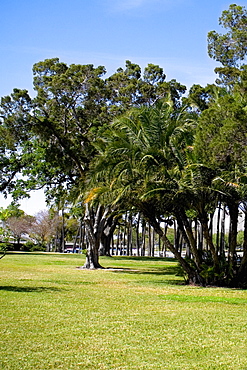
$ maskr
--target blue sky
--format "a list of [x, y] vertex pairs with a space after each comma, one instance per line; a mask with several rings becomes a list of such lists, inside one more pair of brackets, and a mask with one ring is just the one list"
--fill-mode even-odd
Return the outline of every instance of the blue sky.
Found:
[[[110, 75], [119, 67], [124, 67], [126, 59], [138, 64], [143, 68], [149, 63], [159, 64], [163, 68], [167, 76], [167, 80], [175, 79], [189, 87], [194, 83], [204, 85], [215, 81], [214, 68], [218, 65], [207, 56], [207, 33], [211, 30], [224, 31], [218, 24], [218, 20], [223, 10], [227, 9], [235, 1], [217, 0], [1, 0], [0, 65], [0, 96], [9, 95], [14, 87], [28, 89], [32, 94], [32, 68], [33, 64], [47, 58], [58, 57], [65, 63], [104, 65]], [[247, 6], [247, 1], [239, 1], [238, 5]]]
[[[127, 59], [144, 67], [149, 63], [160, 64], [167, 75], [167, 80], [174, 78], [189, 87], [194, 83], [199, 83], [203, 85], [213, 82], [215, 76], [213, 71], [216, 63], [207, 56], [207, 33], [211, 30], [220, 30], [218, 19], [222, 11], [228, 8], [233, 1], [219, 0], [1, 0], [1, 19], [0, 46], [1, 50], [0, 67], [0, 96], [9, 94], [14, 87], [32, 89], [32, 64], [47, 58], [58, 57], [65, 63], [104, 65], [110, 75], [118, 68], [124, 65]], [[240, 1], [239, 5], [247, 5], [247, 1]]]

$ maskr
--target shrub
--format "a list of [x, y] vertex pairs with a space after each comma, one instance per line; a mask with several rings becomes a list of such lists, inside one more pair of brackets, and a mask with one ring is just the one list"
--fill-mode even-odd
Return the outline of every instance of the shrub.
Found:
[[33, 252], [36, 251], [45, 251], [46, 249], [46, 247], [44, 245], [40, 244], [35, 244], [35, 243], [31, 241], [27, 241], [24, 245], [23, 243], [21, 249], [23, 251]]

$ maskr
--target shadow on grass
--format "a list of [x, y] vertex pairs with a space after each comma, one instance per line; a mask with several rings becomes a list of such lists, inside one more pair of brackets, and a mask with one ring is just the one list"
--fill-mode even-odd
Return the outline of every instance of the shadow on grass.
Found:
[[49, 292], [61, 291], [65, 289], [56, 288], [52, 287], [27, 287], [9, 286], [0, 286], [0, 291], [4, 291], [21, 292]]
[[142, 261], [158, 261], [175, 262], [176, 264], [177, 260], [175, 258], [167, 257], [166, 258], [162, 257], [157, 257], [139, 256], [120, 256], [112, 255], [111, 257], [115, 260], [123, 261], [124, 260]]
[[135, 269], [124, 267], [118, 267], [120, 268], [114, 267], [108, 267], [104, 269], [109, 270], [115, 273], [126, 273], [142, 275], [176, 275], [178, 272], [177, 266], [170, 266], [168, 267], [162, 268], [155, 270], [147, 270]]
[[155, 280], [154, 282], [152, 278], [150, 278], [150, 283], [159, 284], [166, 284], [168, 283], [174, 285], [184, 285], [185, 283], [183, 279], [166, 279], [165, 277], [168, 276], [177, 276], [178, 270], [177, 266], [167, 266], [167, 267], [156, 269], [158, 270], [149, 270], [133, 269], [125, 267], [118, 268], [110, 267], [106, 268], [106, 270], [109, 270], [114, 273], [119, 274], [130, 274], [142, 276], [142, 275], [149, 276], [157, 276], [164, 277], [164, 278], [164, 280]]

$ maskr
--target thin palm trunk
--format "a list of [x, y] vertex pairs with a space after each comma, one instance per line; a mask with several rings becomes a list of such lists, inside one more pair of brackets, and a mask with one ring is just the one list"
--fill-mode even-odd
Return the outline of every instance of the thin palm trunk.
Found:
[[185, 242], [190, 249], [193, 256], [196, 264], [199, 269], [200, 267], [202, 262], [201, 257], [197, 248], [196, 242], [195, 239], [191, 225], [184, 211], [180, 209], [176, 214], [178, 225], [182, 233]]
[[229, 209], [230, 218], [230, 222], [229, 243], [229, 253], [228, 257], [229, 271], [229, 275], [236, 274], [236, 256], [237, 236], [238, 215], [238, 204], [234, 203], [235, 204], [230, 204], [228, 205]]
[[238, 277], [239, 281], [242, 281], [244, 286], [246, 287], [247, 285], [247, 210], [245, 209], [244, 215], [245, 213], [244, 228], [244, 232], [243, 251], [243, 258], [242, 258], [238, 273]]
[[146, 223], [144, 219], [142, 221], [142, 250], [141, 255], [144, 256], [145, 256], [146, 242]]
[[209, 227], [208, 224], [208, 216], [205, 210], [203, 210], [198, 216], [201, 223], [204, 237], [212, 255], [212, 257], [216, 270], [218, 270], [219, 265], [219, 261], [214, 244], [213, 243], [212, 236], [210, 233]]
[[220, 243], [220, 254], [221, 258], [223, 255], [225, 258], [225, 226], [226, 210], [226, 205], [223, 206], [222, 215], [221, 226]]
[[216, 248], [217, 254], [219, 254], [220, 246], [220, 225], [221, 209], [221, 200], [218, 205], [217, 219], [216, 228]]
[[141, 255], [140, 254], [140, 241], [139, 237], [140, 223], [140, 212], [139, 212], [137, 217], [136, 230], [136, 244], [137, 256]]
[[149, 220], [152, 222], [152, 225], [157, 233], [158, 234], [159, 234], [162, 240], [166, 246], [174, 255], [181, 265], [184, 271], [187, 273], [188, 277], [188, 282], [196, 284], [194, 283], [204, 284], [203, 280], [198, 271], [190, 266], [190, 264], [183, 258], [182, 258], [181, 254], [171, 243], [167, 237], [157, 221], [153, 220]]
[[152, 251], [152, 241], [151, 226], [149, 222], [148, 227], [148, 255], [150, 258]]

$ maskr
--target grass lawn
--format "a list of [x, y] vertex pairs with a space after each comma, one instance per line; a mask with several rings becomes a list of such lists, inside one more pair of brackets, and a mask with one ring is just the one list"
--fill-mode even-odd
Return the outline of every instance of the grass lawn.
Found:
[[108, 268], [104, 270], [88, 271], [75, 268], [84, 264], [84, 257], [80, 255], [10, 253], [0, 261], [0, 342], [1, 347], [0, 368], [5, 370], [48, 369], [90, 369], [132, 370], [167, 369], [173, 370], [234, 369], [242, 370], [247, 369], [247, 291], [218, 288], [202, 288], [183, 285], [182, 278], [175, 276], [176, 262], [164, 259], [115, 257], [101, 259], [101, 264]]

